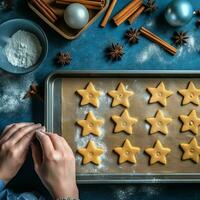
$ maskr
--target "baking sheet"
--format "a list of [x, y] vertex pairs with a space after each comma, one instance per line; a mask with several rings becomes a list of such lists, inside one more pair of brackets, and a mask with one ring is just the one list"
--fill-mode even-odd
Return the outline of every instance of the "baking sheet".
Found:
[[[199, 164], [195, 164], [191, 161], [181, 161], [182, 151], [179, 147], [180, 142], [188, 143], [194, 135], [190, 132], [180, 133], [181, 123], [178, 119], [179, 114], [187, 114], [193, 109], [197, 110], [197, 114], [200, 115], [198, 107], [192, 104], [181, 106], [182, 97], [176, 92], [180, 89], [186, 88], [189, 81], [192, 80], [198, 88], [200, 85], [199, 75], [193, 72], [175, 73], [165, 71], [165, 73], [141, 73], [135, 72], [123, 73], [101, 72], [92, 74], [87, 72], [83, 73], [72, 72], [64, 73], [60, 72], [56, 75], [52, 75], [54, 82], [47, 80], [47, 86], [51, 84], [55, 94], [55, 86], [61, 90], [56, 99], [59, 98], [60, 104], [56, 106], [58, 114], [56, 118], [58, 123], [60, 118], [59, 129], [64, 138], [68, 141], [76, 155], [77, 169], [78, 179], [93, 182], [131, 182], [138, 181], [146, 182], [151, 181], [158, 182], [178, 182], [182, 181], [186, 182], [195, 181], [199, 181]], [[132, 90], [136, 93], [130, 99], [130, 106], [129, 110], [130, 114], [138, 119], [138, 122], [134, 128], [134, 132], [131, 136], [125, 133], [113, 134], [114, 123], [109, 118], [114, 114], [121, 114], [124, 108], [120, 106], [113, 108], [111, 106], [111, 99], [106, 93], [111, 90], [116, 88], [119, 82], [123, 82], [129, 90]], [[85, 118], [88, 111], [93, 111], [96, 117], [105, 118], [105, 123], [102, 129], [102, 134], [99, 138], [92, 135], [81, 137], [81, 128], [76, 125], [76, 120]], [[101, 164], [98, 166], [92, 164], [84, 165], [81, 164], [82, 158], [76, 151], [78, 147], [85, 147], [87, 143], [91, 138], [99, 146], [105, 149]], [[125, 139], [129, 139], [133, 145], [141, 147], [141, 151], [137, 158], [137, 165], [126, 163], [120, 165], [117, 164], [118, 156], [112, 152], [113, 148], [117, 146], [121, 146]], [[90, 80], [94, 84], [96, 88], [104, 93], [100, 98], [100, 108], [95, 108], [88, 106], [79, 107], [81, 98], [74, 91], [84, 88]], [[151, 135], [149, 133], [150, 126], [145, 122], [145, 118], [154, 116], [158, 109], [162, 110], [167, 117], [171, 117], [173, 120], [169, 125], [169, 134], [166, 136], [159, 133]], [[169, 147], [172, 151], [167, 157], [167, 165], [156, 164], [154, 165], [148, 165], [149, 157], [144, 153], [144, 149], [148, 147], [152, 147], [154, 143], [158, 138], [165, 147]], [[168, 98], [168, 105], [164, 108], [158, 104], [147, 104], [150, 96], [146, 89], [148, 87], [156, 87], [160, 80], [164, 82], [167, 89], [173, 90], [174, 94]], [[54, 116], [47, 114], [47, 121]], [[196, 137], [200, 145], [199, 134]], [[47, 91], [50, 92], [49, 87], [47, 87]], [[47, 125], [51, 125], [48, 121]]]

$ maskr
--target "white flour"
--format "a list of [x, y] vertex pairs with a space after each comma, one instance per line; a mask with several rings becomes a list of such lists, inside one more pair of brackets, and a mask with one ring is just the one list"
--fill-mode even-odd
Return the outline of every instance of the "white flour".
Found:
[[41, 54], [42, 50], [42, 48], [40, 42], [37, 37], [33, 34], [29, 32], [21, 30], [20, 30], [13, 34], [11, 38], [10, 37], [7, 44], [5, 47], [5, 53], [9, 63], [10, 63], [14, 66], [26, 68], [33, 66], [38, 60]]
[[13, 76], [9, 74], [4, 74], [4, 73], [0, 71], [0, 74], [5, 78], [1, 80], [0, 85], [0, 114], [6, 114], [9, 116], [18, 112], [22, 109], [24, 113], [25, 112], [29, 109], [31, 101], [30, 100], [30, 99], [23, 100], [23, 98], [27, 90], [33, 81], [34, 82], [35, 82], [34, 78], [31, 74], [25, 75], [17, 80], [13, 78]]

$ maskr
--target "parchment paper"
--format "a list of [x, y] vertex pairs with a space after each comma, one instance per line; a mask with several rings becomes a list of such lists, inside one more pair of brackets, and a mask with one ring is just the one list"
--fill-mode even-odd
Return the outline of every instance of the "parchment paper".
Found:
[[[178, 90], [186, 88], [188, 83], [191, 79], [158, 79], [130, 78], [126, 79], [114, 78], [64, 78], [62, 81], [62, 119], [61, 124], [63, 137], [67, 140], [76, 155], [77, 169], [77, 173], [136, 173], [171, 173], [175, 172], [179, 173], [188, 172], [200, 172], [200, 164], [196, 164], [189, 160], [187, 161], [181, 161], [182, 151], [179, 146], [180, 143], [188, 143], [194, 135], [190, 132], [181, 133], [180, 130], [182, 123], [177, 117], [182, 114], [187, 115], [192, 109], [196, 110], [199, 117], [200, 117], [200, 112], [199, 107], [192, 104], [181, 106], [182, 96], [177, 93]], [[125, 133], [113, 133], [114, 123], [110, 118], [113, 114], [120, 115], [124, 109], [121, 105], [113, 108], [112, 109], [111, 104], [112, 99], [107, 94], [108, 91], [116, 89], [119, 82], [123, 82], [128, 90], [133, 90], [135, 94], [130, 99], [130, 108], [128, 109], [131, 116], [136, 117], [138, 121], [134, 128], [134, 132], [131, 136]], [[102, 134], [99, 138], [92, 135], [84, 137], [81, 136], [81, 128], [75, 124], [78, 119], [84, 119], [89, 111], [93, 111], [93, 112], [97, 118], [104, 118], [105, 123], [102, 129]], [[102, 160], [101, 164], [97, 166], [93, 164], [83, 165], [81, 164], [82, 158], [76, 151], [78, 147], [85, 147], [90, 139], [95, 140], [96, 145], [104, 148], [105, 152], [101, 158]], [[113, 151], [114, 148], [122, 145], [125, 139], [129, 139], [134, 146], [139, 146], [141, 150], [137, 157], [137, 164], [126, 163], [119, 165], [118, 162], [118, 157]], [[100, 108], [95, 108], [89, 105], [80, 107], [79, 105], [81, 97], [74, 92], [85, 87], [90, 80], [94, 84], [96, 89], [102, 91], [102, 95], [100, 98]], [[174, 119], [168, 126], [169, 134], [165, 135], [158, 133], [151, 135], [149, 133], [150, 126], [144, 121], [148, 117], [153, 117], [158, 109], [162, 110], [165, 116]], [[149, 165], [149, 156], [144, 153], [145, 148], [152, 147], [158, 138], [165, 147], [171, 148], [171, 152], [167, 157], [167, 165], [157, 164]], [[163, 81], [167, 89], [171, 90], [175, 93], [167, 99], [167, 107], [163, 107], [157, 103], [155, 104], [147, 104], [150, 96], [146, 89], [148, 87], [156, 87], [160, 81]], [[200, 89], [200, 81], [197, 79], [193, 79], [194, 84]], [[196, 137], [199, 144], [200, 145], [199, 133]]]

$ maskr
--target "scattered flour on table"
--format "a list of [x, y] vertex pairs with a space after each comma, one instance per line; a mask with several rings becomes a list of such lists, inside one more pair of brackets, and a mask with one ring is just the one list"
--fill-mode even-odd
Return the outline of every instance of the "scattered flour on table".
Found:
[[[136, 62], [142, 64], [147, 62], [153, 58], [155, 58], [161, 63], [166, 64], [170, 64], [177, 61], [175, 60], [177, 59], [171, 59], [165, 58], [165, 54], [161, 48], [158, 45], [154, 44], [150, 44], [142, 50], [137, 56]], [[193, 34], [189, 35], [189, 39], [187, 44], [177, 49], [177, 51], [176, 58], [183, 57], [189, 53], [198, 52], [200, 52], [200, 40], [197, 40]]]
[[14, 66], [25, 68], [27, 68], [33, 66], [38, 60], [41, 54], [42, 50], [42, 48], [39, 39], [32, 33], [26, 31], [20, 30], [19, 30], [11, 36], [8, 41], [6, 46], [5, 47], [5, 54], [7, 58], [9, 63], [10, 63]]
[[12, 114], [12, 112], [16, 112], [15, 113], [20, 110], [24, 110], [28, 108], [30, 103], [30, 101], [29, 99], [23, 100], [23, 98], [26, 92], [33, 81], [33, 79], [32, 75], [26, 75], [22, 77], [18, 78], [14, 77], [14, 76], [2, 73], [1, 72], [1, 76], [3, 76], [3, 77], [0, 82], [0, 113]]
[[[161, 185], [152, 185], [148, 184], [150, 185], [142, 185], [130, 186], [126, 185], [122, 187], [123, 186], [113, 186], [111, 187], [114, 194], [114, 200], [133, 200], [131, 199], [138, 200], [145, 200], [146, 198], [146, 196], [151, 197], [157, 199], [162, 191], [163, 190], [163, 186]], [[144, 198], [141, 198], [141, 196], [144, 196]], [[137, 198], [138, 197], [140, 198]]]

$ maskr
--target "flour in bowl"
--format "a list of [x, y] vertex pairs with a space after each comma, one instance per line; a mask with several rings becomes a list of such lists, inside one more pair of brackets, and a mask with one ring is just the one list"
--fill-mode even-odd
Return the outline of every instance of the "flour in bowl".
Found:
[[17, 32], [12, 35], [9, 39], [7, 44], [5, 47], [5, 54], [9, 63], [10, 63], [14, 66], [18, 67], [27, 68], [33, 66], [38, 60], [41, 54], [42, 50], [41, 44], [38, 38], [32, 33], [22, 30], [18, 30]]

